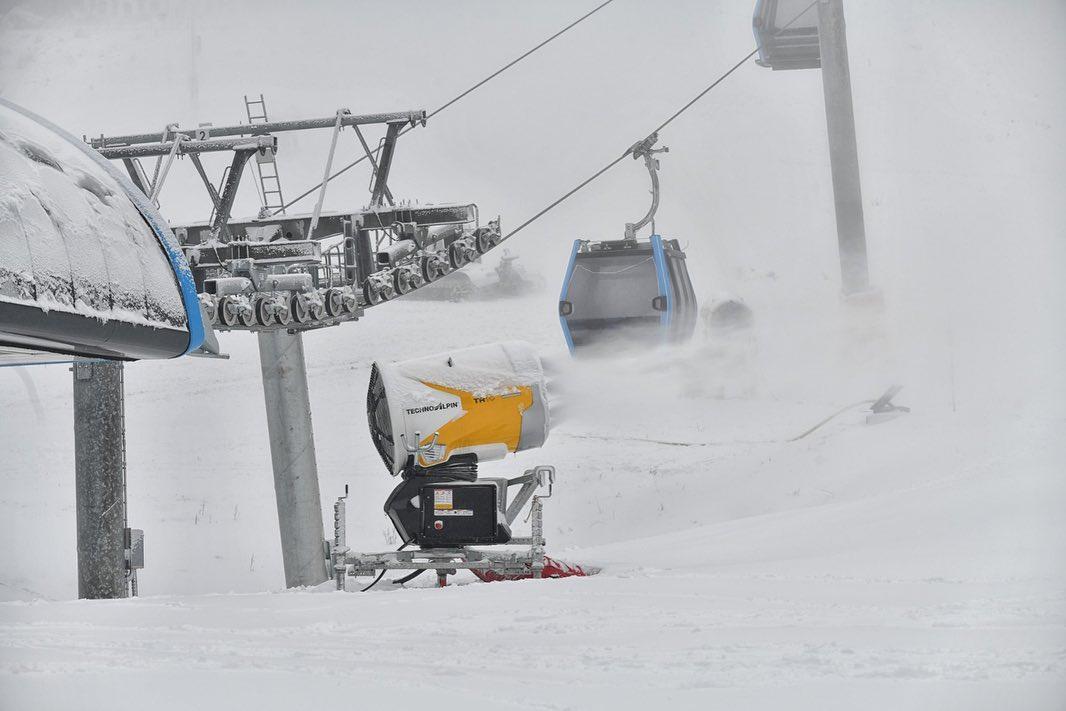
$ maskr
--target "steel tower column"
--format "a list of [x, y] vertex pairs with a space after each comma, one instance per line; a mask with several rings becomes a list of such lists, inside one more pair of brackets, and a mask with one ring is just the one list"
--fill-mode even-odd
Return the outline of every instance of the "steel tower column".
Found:
[[282, 331], [259, 332], [258, 337], [264, 394], [286, 583], [287, 587], [316, 585], [328, 579], [324, 543], [323, 522], [302, 336]]
[[78, 598], [127, 598], [127, 567], [125, 555], [126, 504], [123, 363], [110, 361], [74, 363], [73, 374], [76, 515], [77, 523]]
[[837, 228], [843, 292], [848, 295], [866, 291], [869, 287], [867, 252], [850, 75], [842, 0], [818, 0], [819, 42]]

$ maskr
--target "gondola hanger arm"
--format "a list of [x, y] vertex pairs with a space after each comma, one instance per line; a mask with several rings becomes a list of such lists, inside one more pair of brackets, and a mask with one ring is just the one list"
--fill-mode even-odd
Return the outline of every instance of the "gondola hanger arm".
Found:
[[653, 132], [652, 134], [631, 146], [624, 155], [632, 155], [634, 160], [643, 157], [652, 182], [652, 202], [645, 216], [635, 223], [625, 223], [625, 239], [635, 240], [637, 231], [653, 221], [659, 204], [660, 192], [659, 182], [657, 173], [660, 166], [655, 154], [669, 152], [669, 147], [654, 148], [655, 144], [658, 140], [658, 132]]

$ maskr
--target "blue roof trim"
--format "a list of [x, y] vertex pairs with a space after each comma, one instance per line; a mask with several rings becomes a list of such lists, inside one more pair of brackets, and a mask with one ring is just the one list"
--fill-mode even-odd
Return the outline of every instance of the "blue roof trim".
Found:
[[170, 232], [169, 226], [153, 205], [139, 189], [109, 161], [84, 142], [46, 119], [0, 97], [0, 104], [15, 111], [48, 128], [66, 139], [107, 172], [120, 185], [151, 227], [168, 258], [175, 275], [187, 316], [189, 343], [183, 355], [199, 348], [206, 336], [193, 277], [188, 263], [179, 247], [167, 236]]
[[651, 235], [650, 239], [660, 295], [666, 297], [667, 309], [660, 315], [660, 322], [664, 327], [669, 325], [672, 319], [673, 307], [673, 300], [666, 268], [662, 239], [660, 235]]
[[[560, 295], [560, 302], [565, 301], [576, 262], [576, 257], [580, 249], [581, 244], [581, 240], [575, 240], [565, 275]], [[575, 348], [569, 328], [565, 318], [560, 313], [559, 318], [565, 339], [570, 353], [574, 354]]]

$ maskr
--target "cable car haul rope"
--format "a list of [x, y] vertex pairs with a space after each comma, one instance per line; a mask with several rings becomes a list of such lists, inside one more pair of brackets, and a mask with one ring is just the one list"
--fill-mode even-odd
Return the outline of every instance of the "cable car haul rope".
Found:
[[[667, 151], [653, 147], [660, 132], [758, 53], [754, 48], [641, 139], [558, 198], [505, 233], [498, 219], [480, 223], [476, 205], [394, 205], [387, 183], [398, 137], [452, 106], [614, 2], [606, 0], [428, 114], [422, 110], [353, 116], [346, 108], [327, 118], [270, 122], [262, 105], [262, 122], [202, 128], [191, 138], [169, 125], [161, 138], [158, 133], [93, 138], [88, 142], [106, 158], [124, 161], [132, 181], [146, 194], [157, 195], [166, 171], [151, 184], [137, 162], [139, 157], [190, 156], [208, 191], [215, 209], [209, 222], [172, 226], [192, 268], [200, 306], [206, 319], [223, 330], [307, 330], [359, 318], [363, 308], [402, 297], [469, 264], [535, 222], [629, 156], [644, 159], [654, 186], [652, 206], [642, 219], [626, 226], [628, 258], [639, 256], [631, 247], [644, 248], [643, 258], [652, 257], [657, 284], [653, 314], [646, 314], [677, 331], [696, 307], [682, 250], [675, 239], [636, 244], [636, 231], [653, 220], [658, 201], [658, 161], [653, 154]], [[274, 211], [238, 224], [229, 219], [244, 166], [251, 160], [272, 164], [278, 141], [273, 132], [332, 127], [333, 137], [322, 182]], [[321, 210], [327, 183], [364, 160], [374, 166], [370, 206], [360, 211], [324, 215]], [[330, 173], [339, 131], [349, 126], [356, 130], [365, 155], [336, 172]], [[230, 150], [234, 156], [220, 188], [215, 188], [201, 166], [200, 153]], [[318, 190], [318, 197], [312, 217], [280, 214], [289, 206]], [[387, 131], [376, 153], [365, 143], [359, 125], [384, 124]], [[598, 258], [595, 265], [605, 275], [632, 264]]]
[[[607, 0], [581, 17], [499, 69], [478, 82], [427, 115], [427, 119], [443, 111], [485, 84], [615, 1]], [[501, 237], [501, 242], [516, 234], [608, 171], [632, 153], [632, 147], [625, 152], [594, 173], [565, 194]], [[660, 131], [671, 123], [751, 59], [758, 54], [760, 48], [756, 47], [701, 91], [693, 98], [646, 135], [650, 136]], [[815, 5], [818, 0], [814, 0], [798, 14], [778, 30], [778, 34], [786, 30]], [[364, 155], [330, 176], [323, 182], [328, 182], [369, 158]], [[314, 193], [324, 183], [319, 183], [285, 205], [285, 208]], [[414, 126], [408, 126], [401, 131], [399, 136], [407, 132]]]
[[[426, 120], [442, 112], [480, 87], [523, 60], [610, 4], [616, 0], [607, 0], [582, 16], [499, 69], [481, 80], [428, 114]], [[369, 153], [352, 162], [330, 176], [324, 181], [312, 187], [273, 213], [278, 214], [302, 199], [310, 195], [327, 183], [367, 159]], [[408, 126], [401, 130], [399, 135], [406, 133], [414, 126]]]
[[[506, 233], [484, 233], [480, 239], [468, 239], [470, 258], [475, 254], [484, 254], [520, 232], [630, 156], [639, 157], [651, 147], [658, 132], [664, 129], [759, 53], [759, 48], [755, 47], [654, 128], [649, 134], [558, 198]], [[471, 87], [430, 114], [431, 116], [444, 110], [548, 43], [610, 4], [614, 0], [607, 0], [546, 40]], [[386, 290], [377, 292], [378, 298], [367, 299], [367, 305], [375, 305], [399, 295]], [[785, 31], [819, 1], [813, 0], [804, 9], [779, 29], [778, 33]], [[397, 276], [404, 277], [395, 273], [379, 273], [375, 278], [378, 283], [395, 282]], [[410, 283], [403, 294], [409, 293], [429, 283], [429, 278], [417, 283]], [[679, 300], [691, 300], [694, 308], [694, 297], [678, 294]], [[675, 240], [665, 248], [681, 251]], [[352, 167], [368, 157], [364, 156], [343, 170]], [[400, 265], [396, 269], [412, 269], [411, 265]], [[678, 278], [678, 282], [687, 282], [687, 274]], [[491, 229], [498, 230], [499, 224], [494, 224]], [[304, 194], [310, 194], [320, 185]], [[432, 258], [424, 255], [420, 259]]]

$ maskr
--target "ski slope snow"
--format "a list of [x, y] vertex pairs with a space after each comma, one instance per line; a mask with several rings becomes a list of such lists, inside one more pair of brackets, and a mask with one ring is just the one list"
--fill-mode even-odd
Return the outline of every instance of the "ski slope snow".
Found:
[[[140, 573], [140, 599], [76, 601], [70, 372], [62, 365], [0, 371], [0, 709], [103, 709], [122, 702], [160, 709], [214, 708], [299, 709], [346, 705], [453, 708], [1061, 709], [1066, 698], [1066, 444], [1063, 205], [1066, 153], [1061, 136], [1063, 85], [1048, 68], [1066, 66], [1066, 10], [1050, 2], [966, 4], [849, 4], [847, 10], [872, 267], [881, 297], [855, 304], [840, 300], [819, 77], [811, 72], [774, 73], [747, 66], [665, 134], [660, 232], [688, 241], [694, 279], [705, 303], [716, 291], [740, 294], [756, 314], [753, 331], [727, 340], [701, 329], [690, 347], [604, 363], [570, 361], [558, 329], [555, 291], [572, 238], [612, 235], [647, 206], [643, 171], [621, 167], [516, 238], [510, 249], [551, 288], [527, 296], [462, 303], [403, 300], [371, 309], [360, 322], [305, 336], [324, 514], [348, 483], [348, 540], [367, 551], [398, 544], [380, 506], [393, 485], [367, 436], [364, 399], [371, 363], [514, 338], [531, 342], [551, 365], [554, 427], [544, 448], [484, 468], [508, 476], [542, 462], [558, 467], [558, 483], [544, 510], [550, 554], [604, 569], [591, 578], [483, 584], [463, 575], [449, 588], [379, 586], [366, 593], [284, 589], [257, 351], [251, 335], [223, 335], [228, 361], [137, 362], [126, 366], [130, 524], [146, 530], [147, 567]], [[278, 118], [331, 113], [340, 104], [371, 111], [436, 105], [573, 19], [572, 3], [342, 4], [230, 3], [210, 22], [173, 5], [113, 21], [48, 17], [0, 27], [3, 93], [76, 133], [136, 131], [171, 121], [236, 121], [241, 93], [264, 90]], [[591, 21], [402, 141], [391, 185], [395, 192], [429, 201], [472, 200], [513, 226], [575, 184], [750, 49], [750, 5], [619, 1]], [[302, 137], [279, 152], [280, 171], [293, 189], [317, 181], [327, 138]], [[226, 31], [253, 9], [261, 22], [284, 22], [294, 40], [263, 58]], [[895, 382], [910, 413], [875, 425], [856, 406], [800, 440], [789, 441], [846, 404], [875, 397]], [[351, 38], [362, 21], [404, 37], [433, 61], [401, 62]], [[163, 195], [163, 212], [173, 220], [200, 219], [197, 186], [175, 174]], [[364, 199], [362, 175], [330, 191], [326, 208]], [[148, 31], [158, 52], [141, 52]]]

